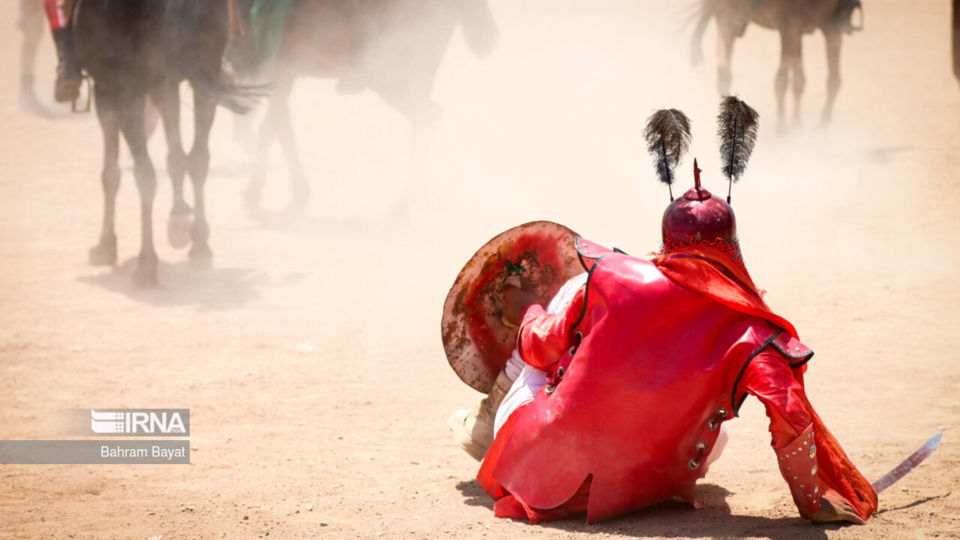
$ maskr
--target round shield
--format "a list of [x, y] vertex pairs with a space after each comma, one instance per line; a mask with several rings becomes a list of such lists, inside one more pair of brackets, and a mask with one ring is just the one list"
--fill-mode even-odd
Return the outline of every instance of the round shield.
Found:
[[507, 325], [503, 319], [503, 290], [510, 283], [534, 293], [544, 307], [567, 280], [583, 272], [575, 247], [576, 234], [564, 226], [548, 221], [536, 221], [517, 226], [498, 235], [479, 249], [462, 269], [447, 296], [444, 306], [442, 322], [442, 339], [446, 355], [452, 368], [465, 383], [480, 392], [489, 393], [498, 374], [502, 370], [516, 345], [518, 328]]

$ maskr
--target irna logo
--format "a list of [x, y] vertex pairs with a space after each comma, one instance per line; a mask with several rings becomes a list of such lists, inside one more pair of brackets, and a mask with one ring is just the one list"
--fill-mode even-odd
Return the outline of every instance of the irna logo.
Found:
[[101, 411], [90, 409], [90, 425], [93, 433], [100, 434], [155, 436], [167, 436], [188, 435], [189, 413], [187, 409], [141, 409]]

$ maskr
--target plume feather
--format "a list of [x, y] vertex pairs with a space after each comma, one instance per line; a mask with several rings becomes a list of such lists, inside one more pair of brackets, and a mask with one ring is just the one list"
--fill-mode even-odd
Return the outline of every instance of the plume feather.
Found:
[[722, 173], [732, 182], [738, 181], [744, 170], [752, 152], [756, 141], [758, 128], [758, 114], [754, 109], [738, 98], [733, 96], [727, 96], [722, 99], [718, 121], [718, 133], [721, 143], [720, 149], [722, 162]]
[[660, 181], [670, 186], [675, 178], [674, 169], [687, 151], [689, 147], [691, 135], [689, 118], [678, 109], [661, 109], [653, 114], [648, 120], [644, 133], [649, 152], [653, 155], [656, 171]]

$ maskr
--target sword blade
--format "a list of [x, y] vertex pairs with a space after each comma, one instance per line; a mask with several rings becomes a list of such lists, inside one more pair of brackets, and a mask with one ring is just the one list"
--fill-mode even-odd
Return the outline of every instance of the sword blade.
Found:
[[937, 433], [915, 452], [905, 460], [878, 480], [873, 483], [874, 489], [879, 493], [888, 488], [909, 473], [934, 452], [939, 447], [943, 429], [941, 428]]

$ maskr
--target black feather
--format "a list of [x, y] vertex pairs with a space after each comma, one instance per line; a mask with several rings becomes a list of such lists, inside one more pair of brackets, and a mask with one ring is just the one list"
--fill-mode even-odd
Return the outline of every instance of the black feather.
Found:
[[654, 157], [654, 163], [659, 180], [669, 186], [675, 180], [674, 169], [688, 149], [691, 137], [690, 122], [684, 113], [676, 109], [663, 109], [656, 112], [649, 118], [643, 134], [648, 145], [648, 150]]
[[718, 118], [718, 133], [721, 143], [720, 149], [722, 162], [722, 173], [732, 182], [736, 182], [743, 173], [756, 142], [758, 127], [758, 113], [743, 101], [733, 96], [725, 96], [722, 101]]

